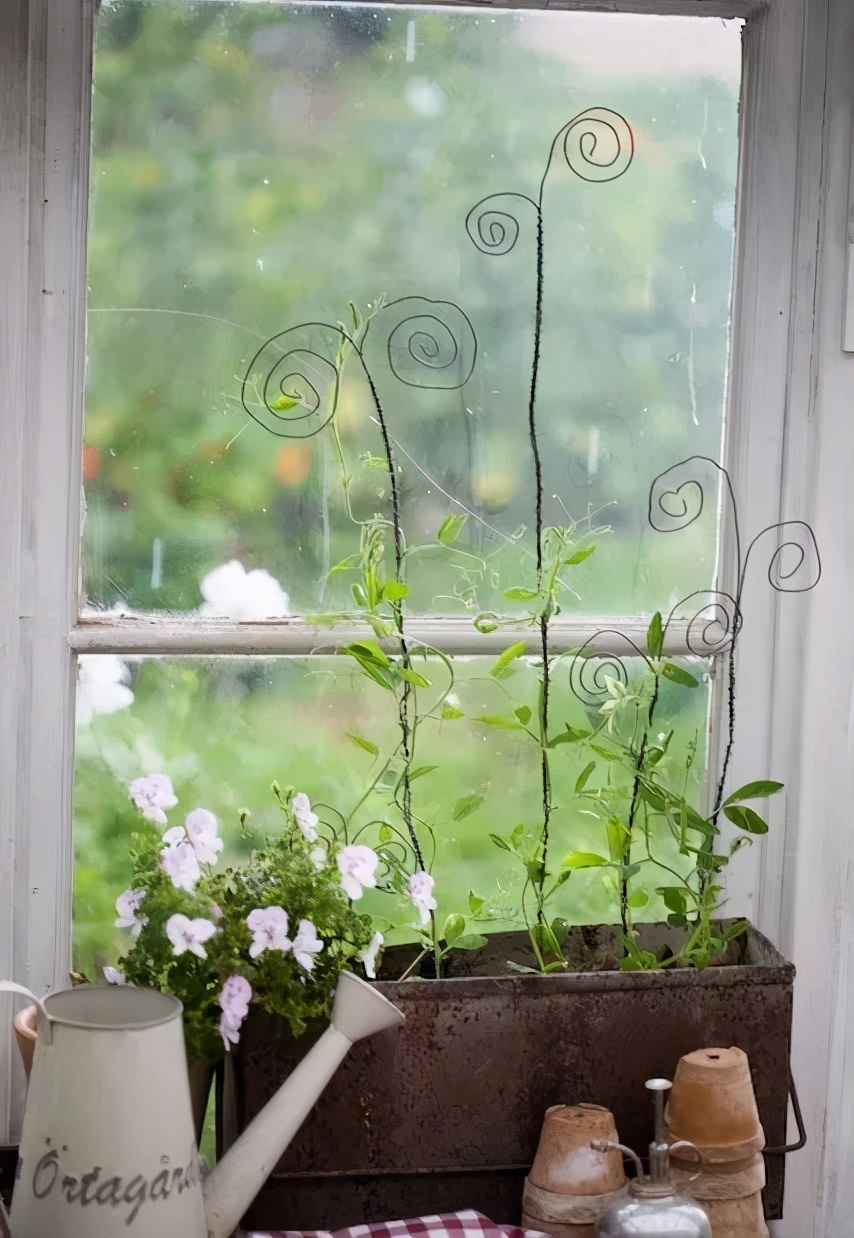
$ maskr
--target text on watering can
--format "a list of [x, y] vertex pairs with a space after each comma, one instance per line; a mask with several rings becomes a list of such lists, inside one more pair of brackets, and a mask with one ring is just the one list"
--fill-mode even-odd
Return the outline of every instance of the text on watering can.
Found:
[[[32, 1192], [36, 1199], [46, 1199], [57, 1189], [64, 1194], [67, 1203], [72, 1204], [118, 1207], [124, 1205], [130, 1208], [124, 1224], [131, 1225], [146, 1201], [167, 1200], [174, 1190], [179, 1194], [198, 1185], [201, 1180], [200, 1162], [194, 1148], [186, 1165], [162, 1169], [150, 1179], [139, 1173], [126, 1181], [120, 1176], [102, 1176], [102, 1167], [96, 1166], [83, 1175], [62, 1174], [59, 1150], [53, 1148], [40, 1158], [33, 1173]], [[19, 1162], [16, 1176], [20, 1178], [24, 1164]], [[169, 1157], [163, 1157], [162, 1162], [168, 1162]]]

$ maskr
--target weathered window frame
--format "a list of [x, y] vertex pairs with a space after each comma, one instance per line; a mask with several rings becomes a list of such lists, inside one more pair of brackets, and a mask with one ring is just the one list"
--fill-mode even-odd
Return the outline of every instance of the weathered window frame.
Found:
[[[240, 625], [169, 620], [77, 621], [84, 346], [85, 257], [92, 43], [96, 0], [4, 0], [0, 7], [0, 328], [0, 801], [0, 972], [43, 992], [65, 983], [70, 960], [71, 835], [74, 663], [76, 652], [164, 653], [301, 653], [317, 645], [314, 631], [297, 620]], [[822, 304], [831, 314], [836, 294], [836, 236], [827, 238], [823, 286], [819, 279], [819, 239], [826, 193], [842, 176], [840, 123], [830, 133], [829, 108], [846, 108], [845, 61], [828, 32], [854, 28], [841, 0], [544, 0], [540, 6], [521, 0], [511, 6], [746, 18], [737, 272], [730, 383], [727, 460], [746, 527], [759, 528], [785, 516], [809, 520], [828, 507], [812, 483], [823, 451], [816, 439], [822, 364], [838, 388], [835, 353], [817, 346]], [[777, 610], [775, 595], [764, 598], [741, 639], [736, 776], [766, 768], [783, 776], [801, 759], [804, 728], [821, 724], [819, 706], [810, 706], [802, 644], [808, 607]], [[827, 867], [800, 859], [807, 842], [798, 817], [810, 782], [808, 773], [772, 805], [772, 831], [731, 889], [732, 909], [749, 915], [785, 949], [795, 946], [804, 900], [820, 895]], [[836, 1194], [820, 1194], [834, 1172], [836, 1154], [822, 1140], [828, 1080], [838, 1075], [854, 1022], [839, 1041], [831, 1038], [801, 1084], [814, 1133], [811, 1148], [793, 1167], [780, 1235], [826, 1237], [836, 1215], [851, 1217], [854, 1187], [836, 1180]], [[23, 1088], [6, 1019], [0, 1023], [0, 1142], [18, 1133]], [[458, 623], [432, 624], [427, 638], [453, 651], [464, 649], [467, 634]], [[831, 979], [812, 985], [812, 1001], [829, 1021], [837, 1000]], [[557, 642], [576, 645], [599, 625], [592, 619], [556, 630]], [[854, 969], [853, 950], [833, 959], [837, 981]], [[809, 1015], [796, 1017], [796, 1044], [808, 1044]], [[854, 581], [846, 578], [847, 598], [854, 610]], [[722, 577], [730, 564], [725, 529]], [[804, 482], [799, 465], [806, 458], [813, 469]], [[828, 940], [828, 921], [819, 924], [818, 940]], [[841, 271], [845, 238], [838, 238]]]

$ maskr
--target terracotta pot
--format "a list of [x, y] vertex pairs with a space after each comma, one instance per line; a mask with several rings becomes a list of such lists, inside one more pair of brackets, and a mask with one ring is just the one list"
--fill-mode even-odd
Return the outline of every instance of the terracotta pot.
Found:
[[587, 1196], [602, 1194], [620, 1189], [626, 1183], [621, 1153], [617, 1152], [597, 1152], [589, 1146], [593, 1140], [619, 1142], [614, 1116], [606, 1107], [590, 1104], [552, 1106], [546, 1112], [538, 1147], [529, 1176], [530, 1183], [541, 1190], [562, 1195]]
[[547, 1233], [554, 1238], [593, 1238], [595, 1224], [601, 1214], [620, 1199], [626, 1190], [622, 1155], [618, 1152], [597, 1152], [589, 1146], [593, 1140], [617, 1141], [617, 1130], [613, 1114], [602, 1106], [584, 1103], [575, 1106], [557, 1105], [547, 1109], [532, 1169], [524, 1185], [522, 1223], [524, 1227]]
[[765, 1186], [765, 1169], [763, 1157], [758, 1154], [749, 1165], [742, 1162], [727, 1166], [719, 1166], [716, 1173], [703, 1172], [688, 1188], [691, 1196], [701, 1203], [710, 1220], [713, 1238], [769, 1238], [762, 1201], [762, 1191]]
[[765, 1138], [758, 1112], [747, 1055], [739, 1047], [702, 1049], [683, 1056], [678, 1063], [665, 1115], [672, 1141], [686, 1140], [695, 1144], [700, 1151], [705, 1164], [723, 1164], [750, 1160], [765, 1147]]
[[14, 1030], [25, 1073], [26, 1079], [29, 1080], [35, 1048], [38, 1036], [37, 1028], [38, 1020], [38, 1008], [34, 1005], [23, 1008], [15, 1016], [13, 1022]]

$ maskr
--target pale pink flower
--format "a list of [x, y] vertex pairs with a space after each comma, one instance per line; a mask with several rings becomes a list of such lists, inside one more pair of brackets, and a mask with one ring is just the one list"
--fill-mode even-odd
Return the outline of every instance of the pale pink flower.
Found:
[[284, 953], [291, 949], [292, 944], [287, 936], [288, 928], [288, 915], [279, 905], [265, 908], [253, 910], [245, 920], [254, 938], [249, 950], [250, 957], [256, 958], [266, 949], [278, 950]]
[[372, 979], [376, 979], [376, 965], [379, 952], [382, 948], [384, 943], [383, 933], [375, 932], [370, 942], [357, 956], [363, 963], [367, 976]]
[[420, 914], [422, 924], [428, 924], [430, 917], [430, 912], [436, 910], [438, 904], [432, 894], [434, 886], [434, 879], [426, 872], [419, 870], [409, 878], [409, 895], [414, 905]]
[[326, 865], [328, 857], [326, 850], [321, 846], [316, 846], [310, 853], [310, 858], [316, 871], [322, 871]]
[[220, 1020], [218, 1029], [223, 1040], [226, 1052], [230, 1051], [231, 1044], [235, 1045], [239, 1042], [240, 1034], [240, 1027], [242, 1020], [238, 1021], [231, 1018], [227, 1013], [223, 1013]]
[[292, 807], [297, 824], [306, 841], [311, 844], [316, 842], [318, 837], [317, 828], [319, 817], [312, 811], [309, 798], [305, 793], [300, 792], [294, 795], [292, 802]]
[[218, 825], [216, 817], [207, 810], [202, 808], [191, 811], [187, 816], [183, 827], [172, 827], [163, 834], [163, 841], [173, 847], [183, 841], [187, 841], [191, 844], [200, 864], [216, 864], [219, 852], [223, 847], [223, 841], [217, 837]]
[[145, 817], [159, 824], [166, 824], [167, 819], [165, 810], [174, 807], [178, 801], [174, 794], [171, 781], [167, 775], [156, 774], [146, 777], [138, 778], [132, 782], [129, 791], [130, 797]]
[[110, 985], [124, 986], [128, 983], [125, 974], [118, 969], [108, 966], [104, 966], [102, 970], [104, 978]]
[[167, 936], [172, 944], [174, 956], [179, 956], [187, 950], [200, 958], [207, 958], [203, 943], [211, 938], [218, 930], [211, 921], [203, 918], [190, 919], [181, 913], [175, 913], [167, 921], [165, 927]]
[[236, 1018], [243, 1019], [248, 1013], [248, 1009], [253, 993], [250, 983], [241, 975], [232, 975], [225, 981], [218, 1000], [223, 1011]]
[[318, 937], [316, 927], [309, 921], [304, 919], [299, 922], [298, 932], [293, 941], [292, 947], [295, 960], [308, 972], [312, 972], [314, 964], [314, 955], [322, 951], [324, 946], [323, 940]]
[[160, 853], [162, 870], [169, 876], [176, 888], [192, 893], [201, 876], [201, 872], [196, 852], [181, 829], [181, 841], [163, 848]]
[[115, 920], [115, 928], [130, 928], [134, 937], [138, 937], [148, 920], [138, 915], [139, 909], [146, 895], [145, 889], [132, 890], [128, 889], [118, 896], [115, 906], [119, 917]]
[[367, 846], [355, 844], [344, 847], [338, 855], [337, 860], [343, 889], [351, 899], [356, 900], [362, 896], [364, 888], [377, 886], [375, 872], [379, 862], [378, 855]]
[[289, 600], [276, 579], [265, 570], [257, 569], [247, 572], [239, 561], [233, 560], [209, 572], [201, 581], [200, 590], [205, 600], [199, 610], [200, 614], [213, 617], [226, 617], [240, 621], [260, 620], [283, 617], [289, 614]]
[[248, 1014], [249, 1003], [252, 997], [252, 989], [248, 981], [240, 975], [233, 975], [225, 981], [218, 1000], [223, 1012], [219, 1024], [219, 1029], [226, 1051], [230, 1051], [231, 1045], [238, 1043], [241, 1026]]

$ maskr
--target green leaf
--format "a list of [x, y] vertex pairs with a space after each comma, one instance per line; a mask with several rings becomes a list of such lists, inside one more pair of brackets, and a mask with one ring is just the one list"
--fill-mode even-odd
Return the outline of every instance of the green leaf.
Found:
[[768, 832], [769, 827], [762, 817], [751, 808], [738, 805], [726, 805], [723, 810], [728, 819], [739, 828], [752, 835], [761, 835]]
[[393, 602], [401, 601], [407, 597], [409, 591], [408, 586], [403, 582], [392, 580], [386, 583], [383, 589], [383, 599]]
[[455, 940], [454, 945], [454, 949], [470, 950], [477, 950], [481, 949], [488, 944], [488, 938], [479, 934], [464, 934]]
[[449, 514], [443, 521], [437, 534], [437, 538], [438, 542], [444, 545], [452, 545], [457, 539], [468, 518], [466, 514]]
[[630, 895], [627, 901], [628, 907], [634, 910], [639, 910], [645, 908], [649, 901], [649, 895], [645, 890], [639, 888]]
[[379, 755], [379, 750], [378, 746], [364, 737], [355, 733], [345, 732], [346, 736], [353, 744], [374, 756]]
[[687, 897], [685, 891], [678, 887], [665, 887], [656, 891], [662, 896], [664, 903], [668, 910], [678, 915], [685, 915], [687, 908]]
[[482, 912], [485, 904], [485, 900], [476, 896], [473, 891], [469, 892], [468, 900], [469, 910], [473, 916], [479, 916]]
[[300, 405], [300, 399], [290, 396], [282, 395], [269, 405], [271, 410], [277, 412], [288, 411]]
[[672, 663], [666, 662], [662, 669], [662, 675], [671, 681], [687, 687], [698, 687], [698, 681], [694, 676], [682, 668]]
[[546, 746], [551, 749], [564, 744], [575, 743], [587, 738], [592, 734], [592, 731], [573, 728], [567, 724], [565, 731], [553, 738]]
[[524, 600], [528, 601], [537, 599], [540, 595], [538, 591], [528, 588], [517, 586], [504, 591], [503, 596], [510, 600]]
[[396, 668], [396, 674], [399, 679], [403, 680], [416, 687], [431, 687], [431, 681], [422, 674], [409, 668]]
[[568, 854], [562, 862], [562, 866], [573, 870], [596, 867], [600, 867], [608, 864], [608, 860], [598, 854], [576, 851]]
[[487, 836], [497, 847], [510, 853], [512, 849], [506, 840], [495, 834], [491, 833]]
[[664, 638], [664, 631], [661, 612], [656, 612], [651, 621], [647, 633], [647, 649], [648, 653], [651, 658], [659, 658], [662, 654]]
[[728, 796], [724, 803], [723, 807], [746, 800], [766, 798], [783, 789], [784, 784], [775, 781], [765, 780], [758, 780], [746, 784]]
[[456, 707], [445, 705], [441, 712], [441, 719], [446, 720], [452, 720], [461, 718], [465, 716], [464, 712]]
[[614, 862], [621, 861], [625, 853], [629, 835], [628, 829], [624, 823], [619, 817], [612, 815], [606, 823], [606, 835], [608, 842], [610, 859]]
[[465, 917], [456, 913], [448, 916], [443, 927], [442, 936], [448, 945], [451, 945], [464, 934], [466, 925]]
[[359, 660], [367, 660], [386, 669], [390, 668], [391, 663], [388, 657], [377, 643], [367, 640], [360, 640], [343, 647], [342, 652], [348, 653]]
[[[562, 948], [566, 941], [569, 933], [570, 926], [567, 920], [561, 917], [556, 917], [551, 923], [551, 930], [553, 935], [559, 946]], [[570, 874], [561, 874], [565, 879]]]
[[471, 815], [478, 810], [485, 800], [485, 796], [480, 793], [472, 793], [457, 800], [452, 811], [452, 817], [454, 821], [460, 821]]
[[352, 570], [359, 567], [361, 562], [361, 556], [358, 554], [353, 554], [344, 559], [330, 569], [328, 576], [341, 571]]
[[600, 745], [591, 743], [590, 748], [605, 760], [612, 761], [616, 761], [621, 760], [621, 754], [610, 749], [605, 748]]
[[566, 566], [573, 566], [579, 564], [584, 561], [592, 555], [596, 549], [595, 545], [590, 545], [579, 550], [562, 562]]
[[492, 667], [489, 672], [491, 676], [498, 676], [505, 670], [519, 657], [525, 652], [526, 644], [525, 640], [520, 640], [509, 647], [501, 653]]
[[590, 776], [596, 768], [596, 761], [590, 761], [584, 768], [578, 778], [575, 785], [575, 793], [578, 794], [584, 789]]
[[510, 719], [495, 715], [487, 715], [474, 718], [474, 721], [493, 727], [500, 729], [511, 730], [518, 730], [522, 729], [519, 723]]
[[419, 767], [409, 773], [409, 779], [410, 783], [416, 779], [425, 775], [440, 767], [437, 765], [433, 764]]
[[499, 627], [498, 616], [493, 612], [482, 612], [474, 618], [473, 623], [477, 631], [482, 634], [488, 634], [495, 631]]
[[514, 709], [514, 715], [522, 726], [526, 726], [530, 720], [532, 715], [531, 709], [527, 706], [523, 705]]

